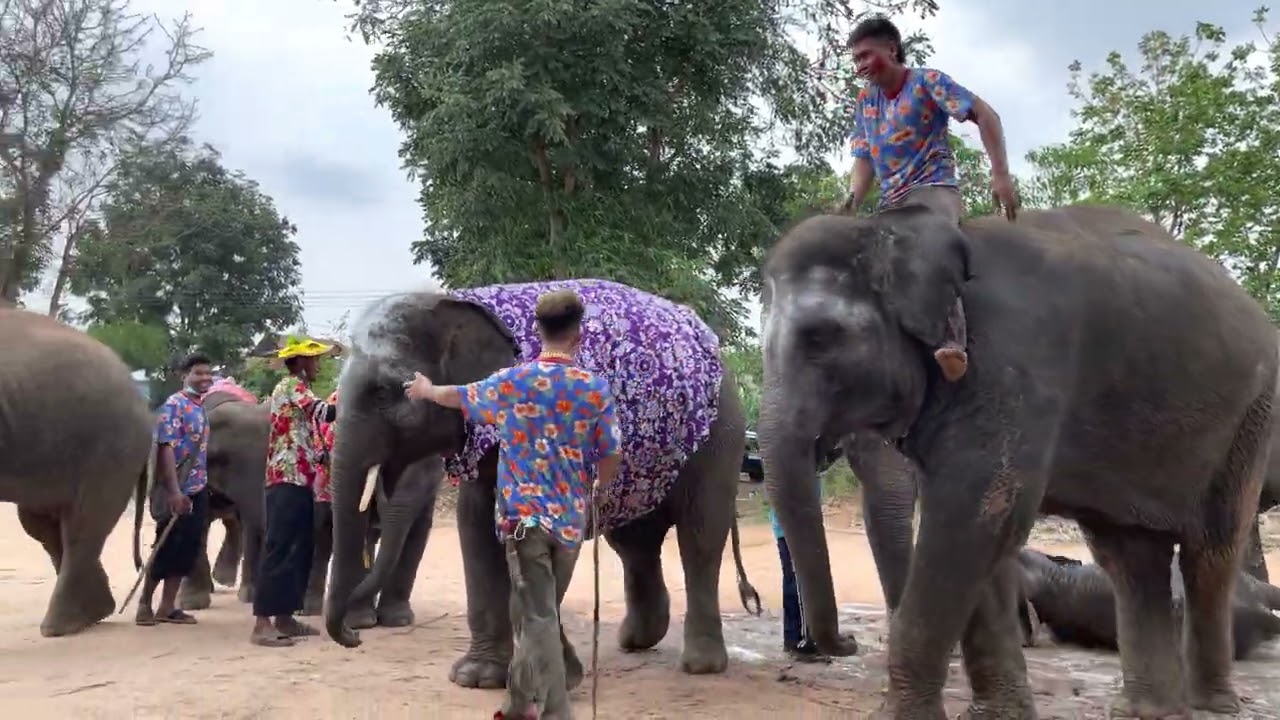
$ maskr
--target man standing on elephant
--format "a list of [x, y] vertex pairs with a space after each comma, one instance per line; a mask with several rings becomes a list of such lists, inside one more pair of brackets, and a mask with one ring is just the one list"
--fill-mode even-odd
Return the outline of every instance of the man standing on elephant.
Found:
[[[186, 357], [181, 366], [183, 389], [169, 397], [160, 408], [156, 436], [156, 482], [161, 483], [167, 508], [163, 518], [157, 517], [157, 548], [141, 594], [135, 620], [139, 626], [152, 626], [158, 623], [196, 624], [195, 618], [176, 607], [176, 600], [182, 579], [190, 573], [194, 567], [208, 520], [209, 504], [206, 457], [210, 428], [201, 402], [212, 383], [211, 362], [205, 355], [197, 353]], [[159, 607], [153, 612], [152, 604], [155, 588], [161, 584], [162, 588]], [[166, 537], [163, 530], [171, 521], [172, 525]]]
[[[1010, 174], [1001, 119], [992, 106], [939, 70], [907, 67], [899, 29], [885, 17], [874, 17], [861, 22], [850, 35], [849, 42], [858, 75], [868, 82], [854, 102], [851, 152], [855, 159], [847, 208], [857, 211], [871, 190], [873, 180], [879, 178], [881, 208], [913, 204], [925, 205], [957, 225], [965, 213], [949, 138], [948, 119], [976, 123], [992, 169], [992, 193], [995, 204], [1012, 222], [1019, 202]], [[958, 298], [948, 320], [948, 342], [934, 353], [948, 380], [957, 380], [967, 370], [966, 333], [962, 306]]]
[[496, 508], [499, 538], [506, 544], [509, 569], [512, 575], [510, 609], [516, 640], [509, 671], [507, 699], [494, 719], [537, 718], [564, 720], [571, 718], [559, 614], [560, 601], [569, 584], [585, 530], [591, 462], [598, 463], [598, 484], [609, 485], [619, 468], [621, 437], [608, 381], [574, 365], [585, 308], [576, 293], [566, 290], [542, 295], [535, 312], [543, 353], [531, 362], [502, 370], [481, 381], [467, 386], [437, 386], [417, 372], [405, 395], [461, 410], [468, 421], [496, 426], [501, 436]]
[[266, 647], [292, 646], [298, 637], [318, 635], [317, 629], [295, 619], [293, 614], [302, 610], [314, 552], [314, 490], [319, 469], [325, 461], [319, 426], [334, 419], [334, 407], [316, 397], [310, 387], [319, 371], [318, 359], [333, 352], [334, 347], [309, 339], [290, 338], [278, 354], [290, 374], [278, 383], [270, 396], [270, 415], [265, 498], [265, 538], [254, 598], [255, 626], [251, 635], [251, 643]]

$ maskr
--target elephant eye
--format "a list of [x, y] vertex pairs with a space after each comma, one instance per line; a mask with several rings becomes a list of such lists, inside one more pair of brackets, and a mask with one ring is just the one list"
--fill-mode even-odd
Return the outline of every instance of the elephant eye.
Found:
[[825, 351], [840, 342], [844, 338], [845, 329], [840, 323], [830, 318], [813, 318], [806, 322], [799, 330], [799, 341], [806, 351], [815, 352]]

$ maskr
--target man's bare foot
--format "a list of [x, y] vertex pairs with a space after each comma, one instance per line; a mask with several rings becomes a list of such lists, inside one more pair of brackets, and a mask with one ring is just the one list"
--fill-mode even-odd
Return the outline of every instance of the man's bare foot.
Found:
[[148, 627], [157, 625], [157, 623], [154, 612], [149, 605], [139, 605], [135, 617], [135, 625]]
[[934, 354], [935, 360], [939, 366], [945, 379], [949, 382], [956, 382], [962, 378], [967, 371], [968, 360], [966, 350], [952, 345], [948, 345], [936, 350]]
[[250, 637], [250, 642], [255, 645], [263, 647], [289, 647], [295, 645], [295, 640], [269, 626], [266, 630], [259, 628], [255, 628]]

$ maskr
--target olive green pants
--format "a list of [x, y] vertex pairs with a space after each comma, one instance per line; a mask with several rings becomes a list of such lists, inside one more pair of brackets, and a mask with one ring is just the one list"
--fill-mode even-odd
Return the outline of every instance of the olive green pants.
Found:
[[[539, 705], [543, 720], [571, 720], [572, 712], [568, 694], [568, 671], [581, 675], [581, 666], [563, 634], [558, 609], [571, 580], [579, 550], [566, 548], [542, 527], [521, 528], [507, 544], [508, 560], [511, 577], [510, 613], [514, 637], [514, 650], [509, 667], [507, 697], [502, 710], [505, 717], [517, 717], [533, 704]], [[566, 661], [578, 666], [567, 671]]]

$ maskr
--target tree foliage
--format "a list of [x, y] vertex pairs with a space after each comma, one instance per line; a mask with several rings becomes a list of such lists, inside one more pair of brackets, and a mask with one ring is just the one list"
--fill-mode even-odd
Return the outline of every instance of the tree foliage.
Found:
[[[210, 55], [192, 42], [194, 32], [186, 17], [166, 28], [152, 17], [131, 13], [128, 0], [0, 0], [0, 175], [0, 298], [13, 302], [40, 283], [43, 271], [61, 257], [49, 313], [56, 316], [76, 246], [123, 152], [140, 145], [166, 142], [184, 131], [194, 116], [194, 106], [180, 95], [190, 69]], [[144, 50], [156, 50], [159, 41], [165, 58], [158, 68], [143, 62]]]
[[221, 166], [219, 155], [209, 147], [198, 148], [186, 143], [142, 152], [125, 158], [102, 208], [102, 222], [80, 241], [77, 272], [72, 276], [72, 290], [89, 301], [85, 320], [109, 326], [134, 324], [165, 329], [173, 358], [197, 349], [208, 354], [216, 364], [237, 365], [256, 337], [297, 323], [302, 305], [296, 291], [300, 278], [299, 248], [293, 238], [296, 229], [254, 182]]
[[[822, 67], [792, 40], [804, 29], [830, 48], [871, 5], [850, 0], [807, 0], [786, 4], [731, 0], [714, 3], [672, 3], [655, 0], [539, 0], [500, 7], [476, 0], [384, 0], [362, 3], [355, 26], [383, 45], [375, 60], [375, 93], [407, 135], [401, 154], [406, 166], [419, 178], [427, 232], [414, 248], [417, 260], [431, 262], [442, 279], [452, 286], [583, 276], [607, 277], [690, 303], [730, 341], [739, 336], [743, 307], [720, 292], [712, 262], [764, 231], [750, 184], [775, 168], [764, 148], [784, 137], [808, 161], [823, 155], [843, 137], [848, 116], [831, 98]], [[933, 12], [933, 0], [901, 0], [881, 9]]]
[[[1273, 318], [1280, 319], [1280, 158], [1280, 40], [1264, 36], [1265, 48], [1251, 42], [1229, 47], [1223, 27], [1199, 22], [1191, 34], [1175, 37], [1160, 31], [1145, 34], [1138, 46], [1138, 63], [1132, 66], [1118, 51], [1109, 54], [1103, 70], [1085, 75], [1081, 63], [1073, 63], [1069, 92], [1076, 102], [1076, 125], [1065, 142], [1032, 152], [1029, 158], [1039, 170], [1038, 186], [1052, 204], [1087, 201], [1126, 206], [1149, 216], [1176, 236], [1221, 261], [1270, 312]], [[1265, 26], [1266, 9], [1257, 10], [1253, 18], [1260, 31]]]
[[86, 329], [88, 334], [116, 352], [127, 365], [133, 370], [153, 371], [170, 363], [169, 334], [164, 326], [143, 324], [135, 321], [124, 321], [112, 323], [99, 323], [91, 325]]

